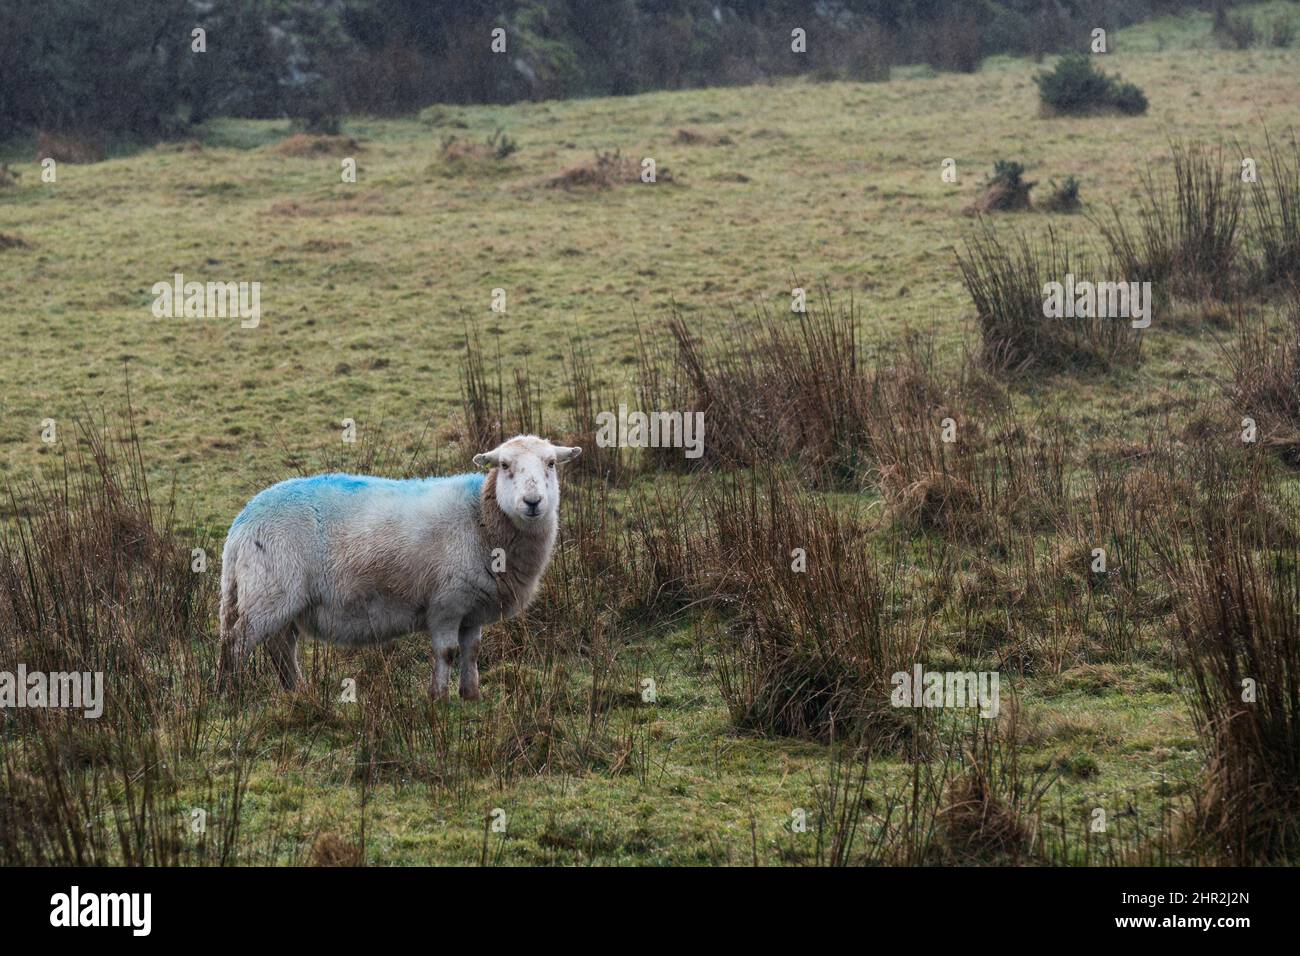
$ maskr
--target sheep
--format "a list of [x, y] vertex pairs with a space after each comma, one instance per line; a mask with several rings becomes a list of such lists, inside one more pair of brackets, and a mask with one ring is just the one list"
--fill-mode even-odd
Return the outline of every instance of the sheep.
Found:
[[264, 643], [279, 680], [290, 691], [303, 685], [296, 652], [299, 635], [354, 646], [385, 641], [417, 631], [429, 633], [434, 661], [430, 695], [445, 700], [451, 659], [459, 648], [459, 697], [470, 700], [480, 698], [477, 662], [482, 626], [519, 614], [529, 603], [549, 562], [557, 535], [559, 494], [557, 464], [576, 460], [582, 448], [557, 446], [537, 436], [519, 435], [472, 459], [482, 472], [435, 478], [399, 480], [334, 473], [280, 482], [258, 493], [233, 521], [222, 552], [219, 686], [235, 688], [248, 653]]

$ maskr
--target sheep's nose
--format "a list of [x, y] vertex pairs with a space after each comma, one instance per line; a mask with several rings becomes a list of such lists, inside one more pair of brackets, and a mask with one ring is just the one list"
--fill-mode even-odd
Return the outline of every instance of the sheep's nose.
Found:
[[525, 496], [523, 500], [530, 510], [536, 510], [540, 504], [542, 500], [541, 496]]

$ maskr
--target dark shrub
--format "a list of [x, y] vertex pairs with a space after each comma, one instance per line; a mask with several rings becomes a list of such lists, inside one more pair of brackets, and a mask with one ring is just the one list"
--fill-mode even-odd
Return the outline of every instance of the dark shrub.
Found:
[[1294, 41], [1296, 33], [1296, 29], [1292, 21], [1285, 17], [1279, 17], [1273, 22], [1270, 40], [1271, 45], [1278, 48], [1290, 47]]
[[979, 21], [974, 16], [967, 14], [950, 13], [942, 18], [930, 28], [926, 44], [927, 62], [937, 69], [971, 73], [978, 70], [982, 57], [982, 33]]
[[1142, 115], [1148, 110], [1148, 100], [1142, 90], [1131, 82], [1120, 82], [1116, 81], [1112, 93], [1112, 103], [1119, 112], [1126, 115]]
[[1080, 184], [1076, 177], [1070, 175], [1064, 182], [1058, 185], [1054, 180], [1048, 182], [1051, 190], [1046, 200], [1041, 204], [1041, 208], [1049, 212], [1068, 213], [1078, 212], [1083, 206], [1079, 196]]
[[1227, 14], [1223, 7], [1218, 6], [1213, 26], [1213, 34], [1221, 45], [1230, 49], [1244, 50], [1256, 45], [1260, 39], [1260, 35], [1251, 16], [1246, 13]]
[[53, 4], [0, 3], [0, 67], [0, 136], [22, 128], [84, 133], [127, 132], [145, 136], [169, 132], [181, 99], [178, 81], [187, 54], [189, 28], [184, 6], [162, 0], [68, 0]]
[[995, 211], [1010, 211], [1026, 209], [1030, 206], [1029, 192], [1037, 183], [1023, 180], [1024, 166], [1019, 162], [1003, 160], [996, 160], [993, 172], [985, 184], [983, 194], [967, 209], [967, 213], [979, 213]]
[[1103, 108], [1108, 105], [1111, 85], [1106, 76], [1094, 67], [1088, 56], [1081, 54], [1074, 54], [1062, 58], [1053, 70], [1039, 74], [1035, 79], [1040, 91], [1040, 98], [1044, 106], [1062, 114], [1081, 113]]
[[1134, 84], [1121, 82], [1118, 78], [1109, 76], [1095, 67], [1090, 56], [1083, 54], [1071, 54], [1062, 58], [1052, 70], [1041, 73], [1034, 79], [1039, 88], [1042, 111], [1048, 115], [1085, 115], [1104, 112], [1118, 111], [1127, 115], [1135, 115], [1145, 112], [1148, 104], [1145, 95]]

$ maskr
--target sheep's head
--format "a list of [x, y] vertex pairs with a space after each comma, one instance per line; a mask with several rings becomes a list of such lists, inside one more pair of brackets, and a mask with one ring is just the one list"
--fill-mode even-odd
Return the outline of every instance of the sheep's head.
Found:
[[499, 507], [518, 528], [524, 528], [542, 524], [557, 513], [559, 495], [557, 472], [559, 464], [578, 458], [582, 448], [552, 445], [548, 440], [529, 435], [521, 435], [508, 440], [492, 450], [474, 456], [473, 462], [480, 467], [496, 467], [495, 494]]

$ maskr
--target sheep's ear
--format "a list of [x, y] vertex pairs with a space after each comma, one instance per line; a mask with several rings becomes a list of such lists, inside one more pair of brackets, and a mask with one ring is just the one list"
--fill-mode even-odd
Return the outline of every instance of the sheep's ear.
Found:
[[555, 446], [556, 459], [560, 462], [567, 462], [576, 459], [580, 456], [582, 451], [581, 447], [575, 446], [571, 447]]
[[495, 467], [498, 463], [499, 459], [499, 453], [495, 451], [488, 452], [477, 454], [473, 457], [473, 463], [477, 466], [481, 468]]

